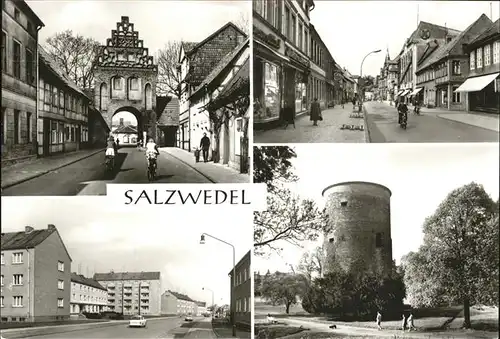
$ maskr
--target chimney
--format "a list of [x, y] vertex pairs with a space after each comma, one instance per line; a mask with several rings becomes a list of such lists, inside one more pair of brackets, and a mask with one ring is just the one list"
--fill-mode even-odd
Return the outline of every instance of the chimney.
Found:
[[51, 224], [48, 225], [48, 230], [55, 230], [56, 229], [55, 225]]
[[30, 234], [34, 229], [33, 227], [29, 226], [25, 226], [25, 232], [26, 234]]

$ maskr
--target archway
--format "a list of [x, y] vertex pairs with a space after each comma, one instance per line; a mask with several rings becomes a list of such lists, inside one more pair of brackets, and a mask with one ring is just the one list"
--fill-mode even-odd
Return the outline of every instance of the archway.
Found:
[[115, 140], [118, 140], [120, 146], [136, 146], [138, 141], [144, 139], [144, 119], [138, 110], [133, 107], [122, 107], [115, 111], [111, 119], [111, 135], [115, 137]]

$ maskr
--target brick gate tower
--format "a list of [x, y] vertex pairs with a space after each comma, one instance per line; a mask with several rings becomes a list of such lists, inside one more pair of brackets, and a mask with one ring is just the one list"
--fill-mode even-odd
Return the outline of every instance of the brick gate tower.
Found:
[[112, 30], [111, 37], [107, 39], [105, 46], [100, 46], [97, 58], [94, 79], [94, 87], [95, 103], [109, 127], [111, 128], [112, 117], [117, 113], [124, 111], [132, 113], [137, 118], [139, 137], [150, 136], [156, 138], [156, 93], [157, 67], [153, 62], [153, 57], [149, 55], [148, 48], [144, 48], [143, 41], [139, 39], [139, 33], [134, 30], [134, 24], [129, 22], [129, 17], [123, 16], [117, 24], [116, 29]]
[[327, 199], [325, 208], [328, 214], [328, 226], [324, 236], [324, 261], [323, 266], [327, 273], [334, 259], [343, 268], [354, 272], [369, 271], [385, 275], [391, 273], [392, 261], [392, 247], [390, 213], [390, 203], [391, 191], [384, 186], [378, 184], [366, 182], [343, 182], [329, 186], [323, 190], [323, 196]]

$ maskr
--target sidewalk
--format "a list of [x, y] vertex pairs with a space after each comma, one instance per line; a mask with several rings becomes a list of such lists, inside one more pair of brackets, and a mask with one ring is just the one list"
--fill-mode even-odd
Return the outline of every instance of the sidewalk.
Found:
[[226, 165], [209, 162], [206, 163], [202, 162], [196, 163], [195, 160], [194, 154], [182, 149], [174, 147], [165, 147], [160, 149], [160, 151], [164, 152], [186, 164], [191, 167], [214, 183], [250, 183], [250, 178], [249, 174], [242, 174], [238, 171]]
[[[295, 128], [291, 124], [285, 129], [284, 127], [263, 131], [254, 131], [254, 143], [318, 143], [322, 142], [335, 143], [363, 143], [367, 142], [367, 136], [365, 122], [363, 118], [351, 118], [350, 116], [353, 112], [353, 105], [350, 103], [346, 103], [343, 109], [340, 105], [322, 111], [323, 121], [318, 121], [318, 126], [313, 126], [308, 114], [304, 114], [295, 120]], [[349, 130], [344, 130], [340, 129], [343, 124], [348, 125], [365, 126], [365, 131]]]
[[[215, 333], [218, 338], [235, 338], [232, 334], [232, 328], [229, 326], [225, 327], [212, 327], [213, 332]], [[237, 329], [236, 330], [236, 338], [247, 339], [247, 338], [251, 338], [251, 332], [249, 331], [244, 331]]]
[[2, 167], [1, 172], [2, 177], [1, 182], [1, 188], [4, 189], [43, 175], [63, 167], [67, 166], [96, 154], [96, 153], [103, 152], [103, 149], [88, 149], [67, 153], [60, 154], [48, 157], [38, 158], [32, 161], [19, 163], [6, 167]]
[[[477, 113], [469, 113], [462, 111], [446, 110], [439, 108], [431, 108], [421, 107], [421, 114], [428, 115], [433, 115], [443, 119], [450, 120], [474, 126], [494, 131], [499, 132], [500, 128], [500, 118], [498, 115]], [[410, 112], [413, 112], [413, 106], [409, 106]]]

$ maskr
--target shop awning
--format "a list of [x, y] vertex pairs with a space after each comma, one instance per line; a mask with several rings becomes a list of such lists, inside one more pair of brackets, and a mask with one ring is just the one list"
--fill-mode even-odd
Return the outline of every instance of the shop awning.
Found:
[[422, 87], [418, 88], [417, 88], [409, 95], [412, 96], [418, 94], [422, 89]]
[[411, 91], [408, 89], [404, 91], [400, 96], [404, 97], [405, 96]]
[[500, 73], [493, 73], [495, 74], [491, 74], [483, 76], [471, 78], [467, 79], [455, 92], [473, 92], [480, 91], [483, 89], [495, 79]]
[[397, 96], [399, 96], [406, 90], [400, 90], [397, 94]]
[[283, 61], [289, 61], [289, 58], [275, 51], [268, 47], [263, 43], [257, 40], [254, 40], [254, 47], [256, 47], [256, 51], [260, 50], [259, 49], [263, 52], [268, 53], [275, 57], [275, 58], [279, 59]]

